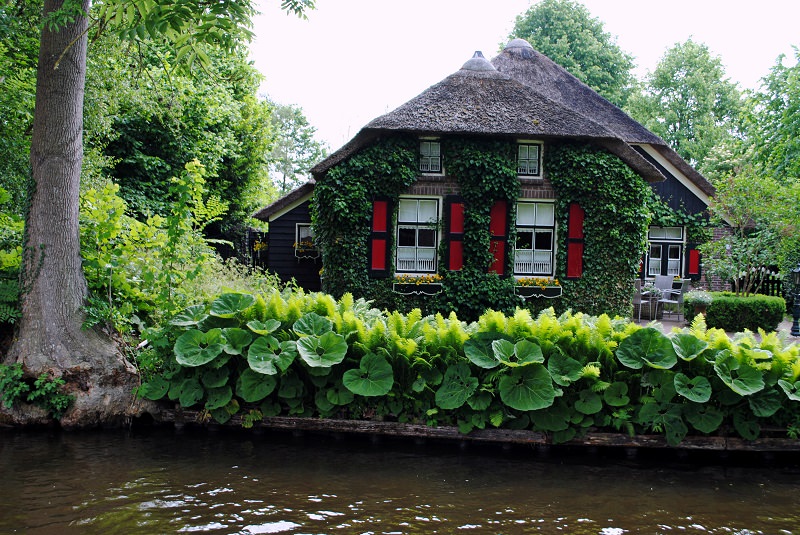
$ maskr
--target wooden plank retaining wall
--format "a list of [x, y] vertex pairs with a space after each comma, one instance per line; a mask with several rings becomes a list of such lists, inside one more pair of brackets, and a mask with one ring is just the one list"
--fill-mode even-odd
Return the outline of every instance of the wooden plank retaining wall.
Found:
[[[266, 417], [254, 424], [254, 429], [271, 429], [275, 430], [357, 434], [363, 435], [402, 437], [414, 439], [420, 438], [466, 442], [545, 446], [553, 445], [552, 439], [545, 433], [525, 430], [495, 429], [474, 430], [468, 434], [463, 434], [455, 427], [431, 427], [426, 425], [391, 422], [289, 417]], [[629, 448], [663, 448], [679, 450], [777, 453], [782, 452], [800, 452], [800, 440], [785, 438], [767, 437], [749, 441], [736, 437], [714, 436], [688, 436], [676, 447], [669, 446], [662, 435], [643, 435], [631, 436], [621, 433], [593, 432], [559, 445], [572, 446]], [[178, 426], [188, 424], [208, 425], [201, 421], [200, 411], [163, 410], [156, 420]], [[235, 415], [224, 426], [242, 428], [241, 415]]]

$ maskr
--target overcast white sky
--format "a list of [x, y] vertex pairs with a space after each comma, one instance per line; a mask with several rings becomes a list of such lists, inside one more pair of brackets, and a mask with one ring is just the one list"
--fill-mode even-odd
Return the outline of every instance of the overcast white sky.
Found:
[[[479, 49], [491, 60], [506, 41], [517, 15], [525, 13], [538, 0], [317, 0], [317, 9], [309, 12], [306, 21], [280, 11], [279, 0], [259, 0], [262, 13], [254, 20], [256, 37], [251, 47], [255, 67], [266, 76], [262, 91], [279, 103], [300, 105], [311, 124], [317, 128], [318, 139], [336, 150], [370, 120], [399, 106], [457, 70]], [[800, 46], [800, 0], [761, 0], [753, 3], [736, 0], [671, 0], [663, 3], [644, 0], [581, 0], [593, 16], [601, 19], [607, 32], [616, 37], [621, 48], [635, 57], [639, 78], [655, 67], [667, 48], [690, 37], [709, 46], [711, 52], [721, 58], [730, 79], [744, 88], [757, 88], [760, 78], [767, 74], [781, 52], [794, 59], [793, 45]]]

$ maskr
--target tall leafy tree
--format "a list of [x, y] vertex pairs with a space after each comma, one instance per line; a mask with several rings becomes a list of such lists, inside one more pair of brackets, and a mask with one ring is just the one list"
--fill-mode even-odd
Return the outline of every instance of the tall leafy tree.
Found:
[[604, 30], [603, 22], [592, 16], [585, 6], [573, 0], [542, 0], [517, 17], [510, 38], [524, 38], [537, 50], [568, 70], [572, 74], [616, 105], [624, 106], [632, 91], [635, 82], [631, 71], [634, 66], [633, 58], [618, 46], [614, 37]]
[[119, 79], [118, 68], [134, 69], [135, 73], [127, 82], [131, 87], [119, 101], [116, 117], [106, 135], [103, 152], [113, 162], [108, 172], [121, 187], [120, 194], [139, 219], [150, 213], [164, 215], [169, 212], [168, 188], [172, 177], [180, 175], [186, 162], [196, 159], [206, 168], [206, 187], [210, 195], [229, 203], [229, 212], [209, 230], [213, 237], [233, 241], [243, 235], [246, 222], [260, 199], [253, 195], [268, 178], [267, 158], [272, 138], [269, 103], [256, 97], [261, 76], [249, 62], [244, 46], [231, 51], [208, 50], [209, 63], [206, 68], [190, 74], [165, 69], [164, 65], [171, 55], [169, 49], [148, 41], [148, 46], [136, 48], [134, 56], [140, 56], [122, 66], [111, 62], [99, 68], [112, 71], [108, 78]]
[[627, 105], [631, 115], [663, 139], [685, 159], [703, 171], [715, 171], [705, 165], [707, 158], [717, 146], [724, 146], [738, 135], [741, 107], [741, 98], [736, 84], [728, 79], [720, 58], [711, 54], [707, 46], [689, 39], [684, 43], [678, 43], [667, 51], [653, 72], [647, 75], [643, 93], [632, 98]]
[[307, 179], [310, 168], [327, 155], [327, 146], [315, 140], [314, 135], [317, 129], [310, 125], [301, 108], [297, 106], [272, 103], [272, 122], [275, 133], [275, 138], [270, 156], [270, 169], [273, 180], [281, 193], [286, 193]]
[[767, 76], [763, 78], [760, 90], [751, 95], [751, 111], [748, 116], [747, 127], [747, 134], [754, 153], [753, 160], [759, 170], [783, 182], [797, 181], [800, 176], [800, 49], [795, 47], [794, 65], [788, 66], [784, 65], [785, 57], [781, 54]]
[[[65, 426], [87, 426], [118, 421], [130, 412], [136, 375], [110, 339], [98, 332], [81, 329], [84, 315], [82, 309], [88, 288], [81, 267], [79, 233], [79, 185], [83, 156], [82, 137], [90, 0], [44, 0], [42, 17], [30, 159], [33, 186], [27, 215], [21, 279], [21, 318], [17, 337], [6, 358], [7, 363], [21, 363], [29, 375], [48, 373], [64, 377], [68, 387], [76, 396], [75, 405], [61, 421]], [[248, 29], [253, 11], [252, 2], [245, 0], [221, 0], [213, 3], [184, 0], [110, 0], [97, 4], [100, 26], [112, 29], [121, 36], [135, 38], [146, 35], [175, 43], [177, 59], [207, 63], [204, 46], [220, 46], [229, 50], [251, 35]], [[302, 14], [304, 9], [313, 5], [313, 0], [282, 0], [282, 7]], [[16, 409], [14, 417], [19, 422], [35, 422], [43, 416], [27, 409]]]

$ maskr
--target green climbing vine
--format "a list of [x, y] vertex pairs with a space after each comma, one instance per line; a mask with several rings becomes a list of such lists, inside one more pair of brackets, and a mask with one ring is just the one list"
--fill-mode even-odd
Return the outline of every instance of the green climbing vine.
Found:
[[324, 291], [338, 297], [349, 291], [357, 295], [373, 295], [376, 291], [375, 285], [385, 285], [385, 281], [371, 281], [368, 276], [368, 267], [365, 260], [370, 229], [372, 200], [376, 198], [397, 198], [400, 192], [411, 186], [417, 177], [417, 139], [408, 135], [380, 140], [330, 169], [324, 179], [316, 182], [312, 207], [312, 220], [315, 231], [315, 239], [321, 248], [324, 268]]
[[687, 243], [700, 244], [707, 242], [711, 239], [711, 228], [709, 224], [708, 215], [704, 213], [691, 214], [684, 209], [673, 210], [664, 200], [662, 200], [654, 190], [650, 189], [647, 204], [652, 214], [651, 225], [662, 227], [685, 227], [687, 235]]
[[585, 210], [583, 272], [581, 279], [566, 280], [566, 232], [560, 232], [558, 238], [557, 278], [561, 280], [564, 291], [563, 304], [577, 311], [593, 314], [627, 315], [631, 303], [632, 281], [637, 275], [640, 260], [646, 246], [646, 234], [651, 215], [647, 202], [650, 190], [646, 183], [621, 160], [605, 150], [578, 143], [563, 143], [549, 145], [546, 172], [557, 194], [557, 214], [559, 228], [566, 229], [570, 202], [577, 202]]
[[[497, 201], [507, 201], [507, 221], [515, 221], [516, 201], [520, 195], [513, 140], [496, 140], [460, 137], [442, 138], [442, 146], [448, 175], [457, 179], [464, 210], [463, 266], [460, 271], [448, 271], [444, 261], [439, 263], [442, 291], [434, 296], [401, 296], [392, 292], [392, 278], [370, 279], [365, 259], [368, 248], [373, 199], [388, 199], [396, 207], [399, 196], [417, 180], [418, 141], [409, 135], [380, 140], [333, 167], [315, 186], [312, 217], [318, 242], [323, 250], [324, 290], [337, 297], [347, 292], [372, 300], [378, 307], [402, 311], [420, 308], [426, 313], [458, 311], [460, 317], [473, 320], [489, 308], [510, 313], [522, 303], [514, 294], [514, 278], [488, 272], [492, 262], [490, 227], [492, 205]], [[646, 242], [646, 231], [651, 215], [648, 202], [650, 187], [617, 157], [602, 149], [575, 143], [553, 143], [548, 145], [546, 172], [557, 194], [558, 227], [566, 230], [569, 204], [576, 201], [586, 210], [584, 272], [579, 280], [566, 280], [566, 231], [559, 232], [557, 278], [563, 282], [564, 298], [549, 304], [593, 314], [628, 314], [632, 286]], [[515, 239], [514, 225], [509, 225], [507, 236], [509, 250]], [[513, 272], [513, 258], [507, 254], [506, 274]], [[393, 233], [389, 233], [389, 247], [393, 248]]]

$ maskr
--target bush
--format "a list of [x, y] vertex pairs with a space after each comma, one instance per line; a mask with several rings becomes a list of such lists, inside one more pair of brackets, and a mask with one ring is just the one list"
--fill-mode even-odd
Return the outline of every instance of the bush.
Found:
[[760, 295], [752, 295], [747, 297], [737, 296], [729, 292], [713, 292], [713, 302], [708, 306], [706, 320], [707, 326], [722, 329], [729, 332], [741, 332], [747, 329], [755, 332], [760, 328], [768, 332], [776, 330], [779, 324], [783, 319], [786, 307], [784, 299], [780, 297]]

